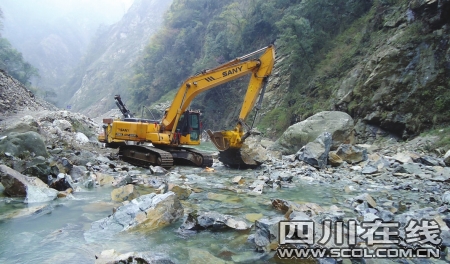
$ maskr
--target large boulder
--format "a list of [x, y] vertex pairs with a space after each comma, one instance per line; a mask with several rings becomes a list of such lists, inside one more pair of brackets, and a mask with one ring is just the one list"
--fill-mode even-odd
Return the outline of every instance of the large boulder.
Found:
[[267, 149], [262, 142], [262, 137], [252, 135], [246, 139], [240, 151], [241, 156], [245, 162], [247, 164], [251, 166], [258, 166], [263, 163], [272, 161], [277, 159], [281, 159], [281, 153], [277, 151], [272, 151]]
[[8, 134], [6, 138], [5, 138], [0, 141], [0, 152], [5, 153], [7, 152], [14, 156], [19, 157], [24, 155], [28, 155], [33, 153], [37, 156], [49, 157], [48, 155], [44, 141], [38, 133], [31, 131], [23, 133], [12, 133]]
[[331, 134], [327, 132], [322, 133], [324, 134], [319, 135], [313, 142], [309, 142], [296, 153], [296, 157], [301, 160], [313, 166], [323, 169], [327, 165], [328, 155], [331, 147], [332, 141]]
[[24, 203], [44, 202], [51, 201], [57, 197], [57, 191], [48, 187], [47, 185], [38, 178], [32, 177], [28, 177], [4, 165], [0, 165], [0, 177], [2, 184], [4, 187], [4, 193], [10, 196], [15, 197], [25, 197]]
[[184, 210], [177, 196], [172, 192], [168, 192], [163, 194], [157, 194], [153, 193], [141, 196], [118, 208], [115, 213], [107, 217], [92, 223], [91, 229], [84, 234], [86, 240], [90, 242], [98, 240], [100, 238], [110, 239], [117, 233], [129, 230], [153, 230], [168, 225], [184, 216]]
[[334, 150], [341, 144], [351, 144], [355, 141], [353, 129], [354, 127], [354, 122], [350, 115], [343, 112], [335, 111], [325, 111], [314, 115], [303, 121], [290, 126], [283, 134], [269, 149], [281, 151], [285, 155], [290, 155], [296, 153], [297, 151], [308, 143], [314, 141], [318, 136], [324, 132], [329, 132], [332, 136], [332, 144], [331, 149]]

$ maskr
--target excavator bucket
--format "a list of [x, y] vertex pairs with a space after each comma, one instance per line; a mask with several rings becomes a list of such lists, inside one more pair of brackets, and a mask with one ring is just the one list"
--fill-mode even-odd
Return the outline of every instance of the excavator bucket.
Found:
[[206, 130], [212, 142], [219, 151], [219, 160], [224, 164], [229, 167], [241, 169], [254, 168], [258, 167], [261, 163], [256, 161], [246, 152], [242, 150], [242, 142], [237, 143], [235, 139], [236, 135], [233, 131], [217, 131], [213, 132], [209, 130]]
[[219, 151], [219, 154], [218, 159], [225, 165], [232, 168], [241, 169], [251, 169], [256, 168], [261, 165], [261, 162], [259, 162], [255, 160], [244, 151], [241, 149], [236, 149], [230, 148], [224, 151]]
[[211, 141], [219, 151], [224, 151], [230, 148], [230, 143], [229, 141], [224, 135], [221, 131], [217, 131], [213, 132], [211, 130], [207, 130], [207, 132], [211, 140]]

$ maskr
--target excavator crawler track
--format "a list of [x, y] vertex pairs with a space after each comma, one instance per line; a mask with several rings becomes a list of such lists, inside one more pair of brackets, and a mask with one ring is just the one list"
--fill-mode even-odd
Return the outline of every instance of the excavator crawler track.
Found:
[[151, 165], [156, 166], [160, 166], [166, 168], [171, 168], [173, 165], [173, 159], [171, 153], [157, 148], [148, 146], [127, 145], [125, 146], [121, 146], [119, 150], [119, 157], [123, 160], [137, 166], [146, 167]]
[[213, 163], [212, 155], [206, 152], [203, 152], [193, 148], [183, 147], [160, 147], [165, 151], [171, 153], [174, 160], [174, 165], [184, 165], [202, 167], [211, 167]]
[[174, 165], [185, 165], [203, 167], [211, 167], [213, 163], [213, 159], [211, 154], [191, 148], [181, 147], [156, 147], [132, 145], [125, 146], [121, 146], [119, 150], [119, 157], [123, 160], [137, 166], [143, 167], [147, 167], [151, 165], [156, 166], [160, 166], [166, 168], [170, 168]]

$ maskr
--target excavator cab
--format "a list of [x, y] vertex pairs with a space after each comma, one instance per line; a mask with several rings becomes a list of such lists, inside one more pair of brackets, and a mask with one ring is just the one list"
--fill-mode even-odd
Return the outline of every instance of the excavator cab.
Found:
[[177, 126], [176, 130], [179, 142], [178, 143], [182, 145], [197, 145], [200, 141], [200, 131], [201, 127], [200, 120], [200, 111], [195, 111], [187, 110], [181, 115], [179, 120]]

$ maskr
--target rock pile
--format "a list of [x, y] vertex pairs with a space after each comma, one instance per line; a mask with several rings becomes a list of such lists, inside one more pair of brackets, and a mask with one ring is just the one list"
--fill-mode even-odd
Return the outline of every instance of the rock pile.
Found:
[[0, 113], [2, 113], [4, 117], [18, 112], [19, 111], [36, 111], [48, 109], [55, 110], [57, 108], [48, 103], [35, 97], [35, 95], [29, 90], [24, 87], [21, 83], [10, 76], [2, 70], [0, 70]]

